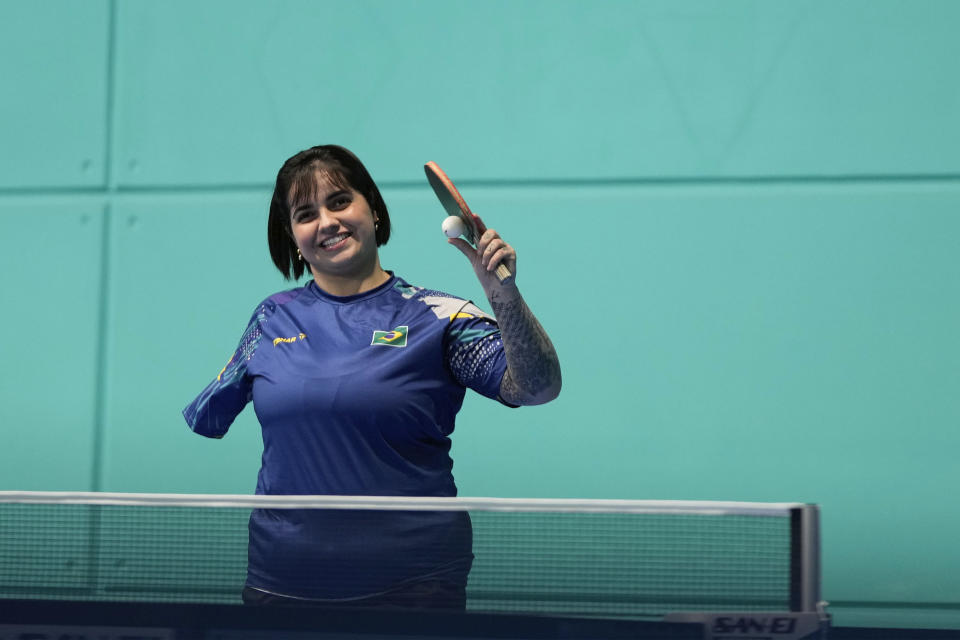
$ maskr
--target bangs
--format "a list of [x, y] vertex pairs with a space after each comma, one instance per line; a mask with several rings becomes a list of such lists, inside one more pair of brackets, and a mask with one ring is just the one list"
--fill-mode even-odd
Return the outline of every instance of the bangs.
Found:
[[315, 161], [299, 169], [292, 178], [288, 194], [288, 210], [293, 211], [300, 205], [304, 203], [318, 200], [323, 193], [332, 189], [354, 191], [353, 187], [348, 180], [342, 167], [331, 166]]

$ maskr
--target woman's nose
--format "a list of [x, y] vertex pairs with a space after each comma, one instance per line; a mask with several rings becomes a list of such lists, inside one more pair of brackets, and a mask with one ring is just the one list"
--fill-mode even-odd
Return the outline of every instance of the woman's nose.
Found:
[[325, 207], [321, 207], [318, 216], [318, 229], [324, 229], [335, 226], [339, 226], [339, 220], [335, 217], [334, 213]]

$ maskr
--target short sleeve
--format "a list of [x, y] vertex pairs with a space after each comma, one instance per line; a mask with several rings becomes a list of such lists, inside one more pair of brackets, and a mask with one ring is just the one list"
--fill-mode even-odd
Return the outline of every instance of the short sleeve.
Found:
[[451, 318], [451, 324], [447, 332], [445, 348], [447, 366], [454, 378], [462, 385], [490, 398], [495, 399], [508, 406], [515, 406], [506, 402], [499, 396], [501, 382], [507, 367], [500, 330], [495, 320], [471, 304], [467, 304], [462, 310]]
[[213, 438], [222, 438], [232, 423], [250, 400], [252, 393], [252, 379], [247, 373], [248, 363], [253, 356], [260, 342], [262, 334], [261, 328], [266, 316], [266, 307], [262, 304], [251, 318], [235, 352], [218, 375], [183, 411], [184, 418], [192, 430], [201, 435]]

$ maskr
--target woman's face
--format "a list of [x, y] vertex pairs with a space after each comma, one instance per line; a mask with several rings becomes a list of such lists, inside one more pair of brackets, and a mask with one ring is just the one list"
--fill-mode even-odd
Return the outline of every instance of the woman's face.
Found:
[[334, 185], [325, 174], [318, 171], [315, 175], [315, 188], [301, 196], [290, 193], [291, 229], [295, 242], [305, 260], [317, 273], [342, 277], [365, 277], [378, 265], [374, 215], [362, 194], [348, 187]]

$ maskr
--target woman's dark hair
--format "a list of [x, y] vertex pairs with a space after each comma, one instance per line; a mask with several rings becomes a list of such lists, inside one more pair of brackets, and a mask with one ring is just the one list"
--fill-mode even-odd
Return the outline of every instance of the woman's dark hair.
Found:
[[310, 196], [319, 187], [315, 175], [318, 171], [336, 187], [353, 189], [363, 195], [378, 223], [375, 235], [377, 246], [386, 245], [390, 235], [390, 221], [387, 207], [377, 186], [360, 160], [348, 149], [335, 145], [320, 145], [300, 152], [288, 159], [278, 173], [268, 216], [268, 243], [272, 261], [286, 279], [299, 279], [305, 271], [305, 263], [297, 257], [297, 247], [293, 238], [290, 219], [290, 199], [299, 199]]

